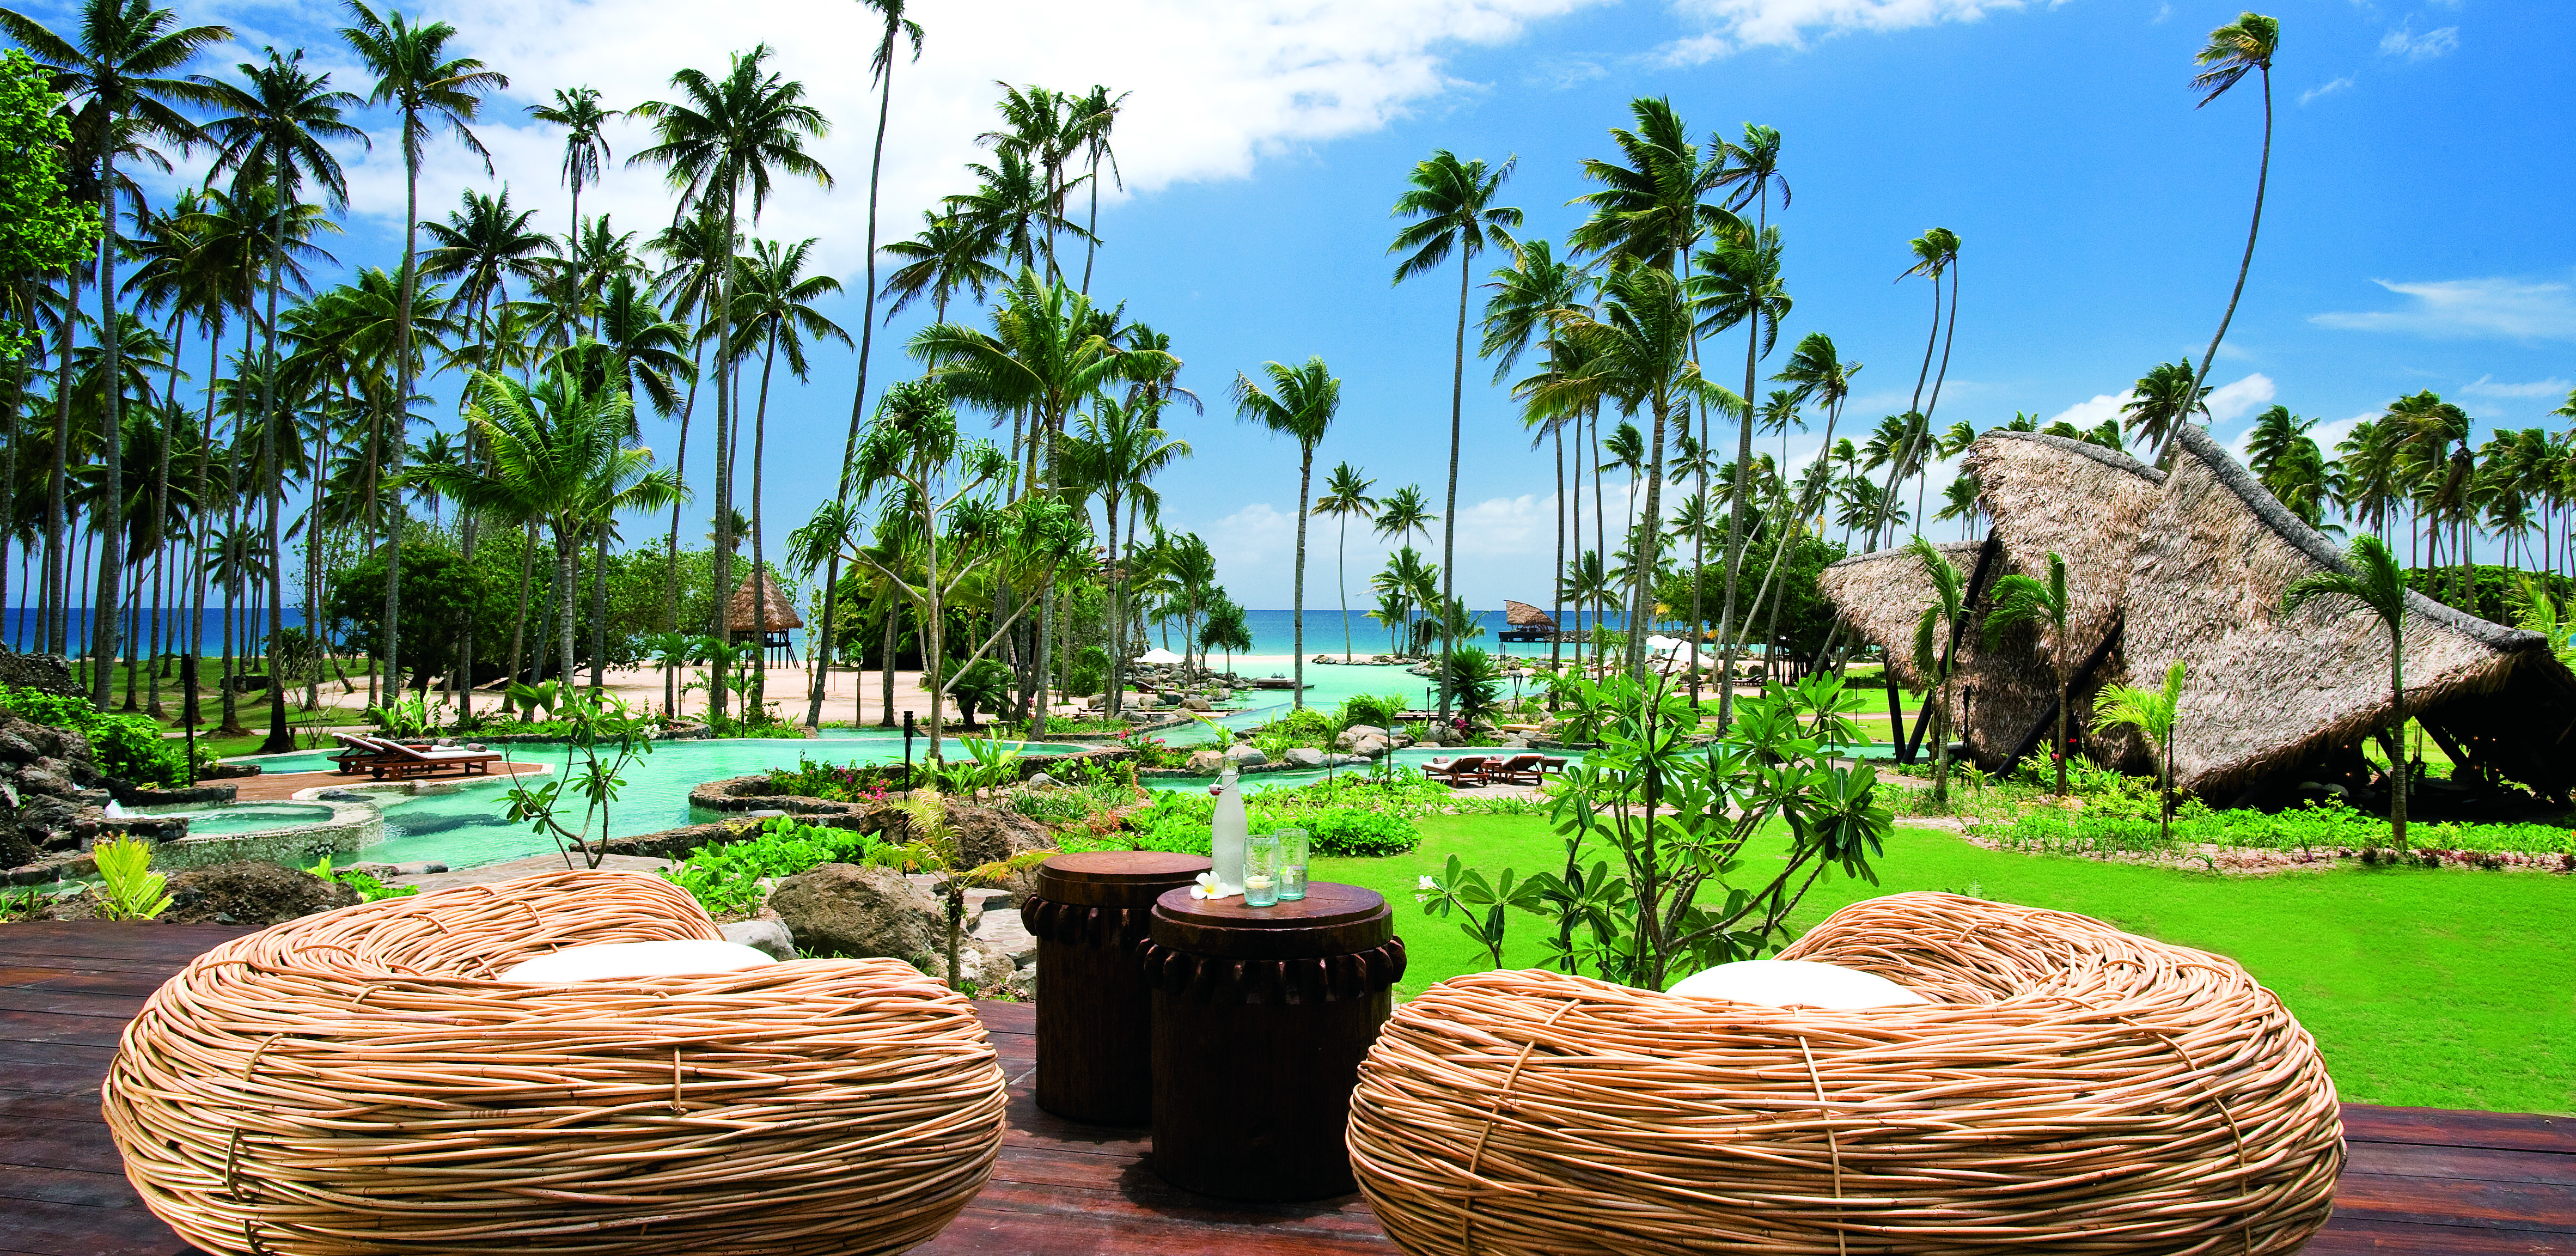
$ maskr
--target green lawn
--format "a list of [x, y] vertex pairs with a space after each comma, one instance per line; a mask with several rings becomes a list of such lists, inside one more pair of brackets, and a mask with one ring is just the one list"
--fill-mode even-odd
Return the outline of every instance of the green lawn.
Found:
[[[1801, 932], [1844, 904], [1881, 893], [1937, 889], [2090, 915], [2136, 933], [2232, 956], [2279, 995], [2317, 1039], [2344, 1100], [2371, 1103], [2553, 1113], [2576, 1112], [2576, 884], [2556, 875], [2365, 869], [2244, 878], [1982, 850], [1938, 829], [1899, 828], [1889, 845], [1878, 887], [1841, 880], [1820, 884], [1794, 918]], [[1317, 860], [1315, 878], [1365, 885], [1389, 896], [1412, 960], [1398, 997], [1414, 996], [1438, 979], [1485, 967], [1486, 955], [1450, 922], [1424, 916], [1412, 899], [1416, 879], [1457, 853], [1472, 865], [1531, 869], [1561, 858], [1561, 845], [1539, 817], [1469, 816], [1427, 818], [1422, 848], [1409, 857]], [[1537, 963], [1540, 922], [1518, 916], [1505, 959], [1516, 966]]]

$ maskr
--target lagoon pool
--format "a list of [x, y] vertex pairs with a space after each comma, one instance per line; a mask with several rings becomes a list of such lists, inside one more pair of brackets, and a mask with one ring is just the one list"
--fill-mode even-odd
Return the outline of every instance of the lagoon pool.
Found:
[[189, 820], [189, 837], [228, 836], [267, 829], [324, 824], [332, 819], [335, 810], [327, 804], [313, 803], [269, 802], [226, 805], [186, 809], [165, 814], [183, 815]]

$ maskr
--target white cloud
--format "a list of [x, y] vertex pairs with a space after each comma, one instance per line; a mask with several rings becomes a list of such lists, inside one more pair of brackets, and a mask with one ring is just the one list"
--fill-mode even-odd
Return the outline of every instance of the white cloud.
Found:
[[2117, 420], [2120, 416], [2122, 407], [2134, 396], [2134, 392], [2125, 392], [2116, 395], [2102, 394], [2070, 406], [2049, 418], [2043, 427], [2062, 421], [2081, 429], [2092, 429], [2107, 420]]
[[2499, 337], [2522, 340], [2576, 340], [2576, 299], [2571, 299], [2570, 285], [2563, 282], [2532, 282], [2503, 278], [2482, 278], [2403, 283], [2374, 279], [2384, 289], [2412, 299], [2408, 308], [2394, 311], [2330, 312], [2312, 316], [2310, 322], [2335, 329], [2409, 332], [2435, 338]]
[[2255, 373], [2237, 381], [2212, 389], [2206, 400], [2212, 426], [2229, 423], [2253, 413], [2258, 408], [2271, 402], [2276, 396], [2275, 382], [2263, 374]]
[[[2018, 11], [2031, 6], [2023, 0], [1676, 0], [1675, 9], [1686, 20], [1696, 20], [1706, 27], [1703, 33], [1670, 43], [1660, 50], [1660, 59], [1670, 65], [1693, 66], [1752, 46], [1804, 47], [1811, 36], [1829, 36], [1853, 32], [1889, 32], [1953, 21], [1976, 21], [1995, 11]], [[2052, 9], [2064, 0], [2041, 0]]]
[[2567, 379], [2553, 378], [2521, 383], [2497, 383], [2490, 374], [2456, 390], [2461, 394], [2497, 398], [2555, 398], [2567, 395], [2573, 386]]
[[2403, 57], [2410, 62], [2419, 62], [2447, 54], [2458, 47], [2457, 27], [2438, 28], [2418, 35], [2411, 32], [2411, 23], [2389, 31], [2378, 46], [2382, 55]]
[[2350, 89], [2355, 85], [2356, 79], [2354, 75], [2342, 75], [2318, 86], [2302, 92], [2297, 98], [2297, 103], [2304, 107], [2314, 100], [2339, 93]]
[[[1132, 93], [1115, 133], [1118, 162], [1130, 191], [1150, 191], [1183, 181], [1245, 177], [1259, 160], [1376, 128], [1462, 85], [1444, 71], [1443, 56], [1460, 45], [1508, 43], [1532, 23], [1599, 0], [1276, 0], [1215, 5], [1126, 0], [1074, 7], [1023, 0], [955, 0], [922, 13], [928, 40], [917, 64], [898, 55], [880, 215], [889, 234], [910, 235], [920, 210], [963, 186], [962, 163], [991, 158], [971, 137], [995, 126], [996, 80], [1080, 90], [1097, 81]], [[481, 58], [513, 79], [476, 128], [519, 201], [540, 207], [542, 229], [564, 227], [559, 134], [527, 122], [522, 108], [564, 85], [591, 84], [612, 107], [671, 97], [669, 75], [685, 66], [721, 73], [728, 53], [769, 41], [777, 73], [804, 83], [833, 130], [813, 151], [840, 181], [836, 193], [782, 180], [759, 225], [764, 236], [821, 236], [829, 270], [856, 265], [877, 102], [866, 64], [878, 32], [860, 4], [764, 0], [709, 6], [694, 0], [449, 0], [437, 15], [459, 28], [459, 51]], [[611, 211], [621, 227], [650, 231], [669, 220], [671, 201], [660, 170], [625, 168], [625, 159], [651, 142], [643, 125], [623, 121], [610, 132], [616, 167], [584, 195], [583, 212]], [[399, 151], [388, 135], [351, 164], [352, 194], [359, 211], [384, 218], [402, 213]], [[487, 185], [481, 163], [441, 139], [425, 161], [424, 188]], [[292, 14], [320, 29], [339, 24], [339, 6], [300, 0]], [[364, 88], [365, 77], [343, 66], [334, 84]], [[449, 201], [424, 203], [425, 216], [444, 215]], [[337, 49], [313, 38], [315, 56], [331, 57]]]

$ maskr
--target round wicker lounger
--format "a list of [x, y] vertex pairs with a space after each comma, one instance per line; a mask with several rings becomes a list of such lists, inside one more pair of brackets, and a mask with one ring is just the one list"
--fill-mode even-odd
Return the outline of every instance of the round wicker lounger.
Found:
[[1005, 1078], [968, 1001], [898, 960], [797, 961], [724, 974], [534, 986], [491, 980], [516, 961], [576, 944], [719, 938], [710, 918], [678, 887], [643, 873], [566, 872], [369, 903], [269, 929], [213, 949], [163, 986], [129, 1027], [103, 1087], [104, 1109], [132, 1181], [151, 1210], [207, 1252], [309, 1255], [404, 1252], [869, 1253], [901, 1251], [937, 1233], [983, 1186], [999, 1146]]
[[1904, 894], [1848, 906], [1781, 955], [1877, 972], [1936, 1001], [1932, 1005], [1835, 1012], [1684, 998], [1547, 972], [1492, 972], [1448, 980], [1396, 1012], [1362, 1068], [1348, 1139], [1356, 1176], [1389, 1234], [1409, 1253], [1666, 1253], [2274, 1253], [2295, 1250], [2328, 1218], [2344, 1148], [2334, 1091], [2308, 1033], [2232, 960], [2126, 934], [2087, 918], [1938, 894]]

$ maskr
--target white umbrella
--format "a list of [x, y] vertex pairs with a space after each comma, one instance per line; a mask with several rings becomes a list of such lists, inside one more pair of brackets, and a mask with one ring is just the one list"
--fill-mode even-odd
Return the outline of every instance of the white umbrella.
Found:
[[1184, 661], [1181, 655], [1159, 647], [1147, 652], [1139, 657], [1138, 662], [1149, 665], [1164, 665], [1177, 664]]

